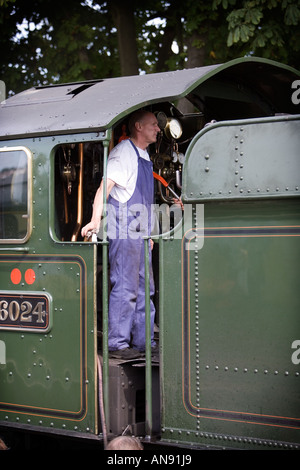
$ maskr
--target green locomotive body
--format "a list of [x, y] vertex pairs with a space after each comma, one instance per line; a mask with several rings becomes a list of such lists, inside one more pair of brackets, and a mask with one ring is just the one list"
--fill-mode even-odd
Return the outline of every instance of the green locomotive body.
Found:
[[[300, 247], [299, 161], [300, 135], [299, 73], [286, 66], [262, 59], [244, 58], [221, 65], [166, 73], [33, 88], [2, 102], [0, 112], [0, 420], [1, 430], [34, 432], [103, 442], [107, 434], [117, 435], [127, 430], [145, 437], [147, 442], [187, 448], [298, 449], [300, 444], [300, 332], [298, 315], [300, 310], [298, 263]], [[160, 356], [158, 361], [152, 361], [147, 349], [145, 360], [121, 361], [109, 359], [107, 347], [109, 280], [108, 248], [105, 224], [96, 241], [83, 241], [80, 228], [90, 219], [94, 195], [102, 177], [106, 178], [106, 164], [110, 148], [126, 136], [126, 123], [131, 112], [140, 108], [149, 109], [157, 115], [161, 128], [158, 142], [149, 149], [155, 171], [168, 182], [169, 188], [156, 181], [156, 207], [159, 213], [153, 256], [156, 287], [155, 298]], [[184, 205], [183, 213], [174, 204], [170, 188], [180, 195]]]

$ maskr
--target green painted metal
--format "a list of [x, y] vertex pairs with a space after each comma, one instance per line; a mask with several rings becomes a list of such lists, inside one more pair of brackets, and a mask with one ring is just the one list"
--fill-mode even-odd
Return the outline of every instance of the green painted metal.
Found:
[[[103, 345], [102, 349], [103, 359], [103, 395], [105, 415], [106, 425], [109, 425], [110, 421], [109, 392], [109, 366], [108, 343], [108, 301], [109, 297], [108, 290], [109, 281], [108, 276], [108, 245], [106, 229], [104, 227], [104, 234], [102, 250], [102, 267], [103, 271], [102, 292], [103, 324]], [[107, 176], [106, 177], [107, 166], [108, 148], [109, 142], [107, 139], [104, 143], [104, 151], [103, 174], [103, 181], [106, 182]], [[107, 197], [106, 192], [106, 184], [104, 184], [103, 193], [103, 209], [105, 214]]]
[[144, 237], [144, 249], [145, 271], [145, 336], [146, 340], [145, 342], [146, 364], [145, 394], [146, 398], [146, 431], [148, 438], [152, 435], [152, 375], [151, 352], [151, 332], [150, 309], [150, 287], [149, 264], [149, 237]]
[[[164, 315], [163, 344], [163, 439], [174, 441], [254, 449], [260, 445], [273, 446], [299, 442], [299, 412], [300, 408], [299, 385], [299, 366], [292, 361], [293, 343], [299, 336], [299, 288], [298, 261], [300, 252], [299, 235], [293, 236], [293, 227], [299, 226], [299, 201], [290, 199], [285, 201], [250, 203], [205, 204], [205, 231], [203, 247], [199, 250], [187, 251], [182, 247], [180, 258], [175, 256], [180, 250], [181, 241], [175, 239], [163, 243], [164, 273], [164, 284], [172, 282], [175, 287], [171, 297], [165, 289], [163, 300]], [[174, 368], [174, 357], [180, 365]]]
[[[68, 141], [69, 137], [62, 136], [57, 140], [49, 138], [41, 140], [25, 139], [12, 143], [26, 147], [33, 156], [32, 161], [33, 186], [32, 191], [32, 234], [24, 246], [16, 247], [10, 244], [2, 244], [0, 256], [0, 279], [1, 291], [19, 296], [26, 294], [45, 295], [49, 296], [50, 312], [50, 328], [45, 332], [20, 330], [16, 328], [10, 331], [0, 330], [0, 339], [5, 343], [6, 351], [5, 364], [0, 365], [1, 390], [0, 395], [0, 419], [3, 423], [21, 426], [27, 426], [66, 432], [76, 431], [91, 434], [98, 432], [96, 356], [95, 301], [95, 248], [92, 244], [61, 242], [56, 239], [54, 227], [53, 198], [53, 159], [49, 158], [55, 145]], [[11, 280], [11, 272], [15, 267], [21, 271], [21, 281], [14, 285]], [[27, 284], [25, 275], [28, 268], [35, 272], [34, 284]], [[84, 142], [86, 136], [81, 135], [73, 138]], [[91, 134], [90, 139], [96, 138]]]
[[[298, 264], [300, 252], [299, 150], [299, 116], [214, 124], [206, 128], [196, 136], [188, 150], [183, 182], [183, 198], [186, 202], [184, 220], [172, 237], [162, 242], [160, 250], [161, 308], [165, 313], [160, 337], [163, 341], [162, 378], [162, 439], [167, 442], [192, 442], [196, 445], [253, 449], [298, 446], [300, 434], [299, 364], [293, 360], [294, 344], [300, 334], [298, 314], [300, 310]], [[172, 296], [166, 285], [173, 285]], [[180, 366], [173, 367], [175, 356]]]
[[182, 198], [186, 201], [208, 201], [230, 199], [228, 200], [261, 198], [296, 197], [299, 193], [299, 184], [300, 164], [298, 151], [300, 143], [300, 126], [299, 115], [289, 115], [247, 120], [225, 121], [208, 125], [194, 138], [187, 152], [183, 183], [183, 191]]
[[[76, 85], [68, 85], [75, 93], [65, 96], [66, 88], [51, 87], [28, 92], [1, 106], [0, 120], [19, 110], [17, 127], [4, 130], [3, 140], [7, 147], [24, 146], [32, 156], [32, 198], [30, 202], [30, 236], [19, 243], [4, 241], [0, 248], [0, 291], [10, 295], [45, 295], [49, 302], [49, 330], [0, 330], [0, 340], [5, 346], [5, 363], [0, 363], [0, 421], [7, 426], [68, 433], [83, 433], [93, 436], [99, 433], [97, 394], [97, 253], [102, 249], [103, 397], [108, 428], [110, 423], [110, 404], [108, 342], [108, 247], [105, 235], [101, 244], [61, 241], [56, 232], [54, 156], [59, 145], [74, 143], [101, 142], [104, 149], [103, 176], [106, 180], [106, 163], [112, 126], [135, 109], [190, 95], [196, 103], [203, 98], [216, 111], [215, 100], [238, 103], [248, 119], [234, 119], [222, 109], [222, 121], [203, 128], [188, 145], [182, 173], [184, 210], [184, 218], [171, 232], [156, 236], [158, 251], [159, 294], [160, 396], [161, 408], [161, 442], [195, 447], [202, 446], [251, 449], [262, 448], [298, 448], [300, 441], [299, 363], [296, 349], [299, 339], [299, 282], [298, 278], [299, 236], [299, 117], [292, 101], [292, 82], [300, 73], [285, 66], [260, 59], [242, 59], [211, 68], [160, 75], [117, 79], [112, 82], [85, 84], [79, 93]], [[146, 361], [147, 434], [152, 435], [152, 385], [147, 334]], [[128, 100], [120, 102], [118, 93], [113, 93], [119, 83], [125, 83], [128, 91], [135, 84]], [[31, 129], [21, 116], [31, 98]], [[99, 107], [94, 92], [101, 89], [111, 90]], [[13, 284], [10, 274], [14, 267], [21, 272], [21, 282]], [[47, 112], [47, 118], [41, 128], [39, 114], [34, 113], [35, 106]], [[28, 268], [35, 271], [35, 282], [29, 285], [24, 277]], [[5, 316], [9, 307], [2, 303], [0, 315]], [[50, 100], [36, 99], [40, 91], [45, 98], [50, 93]], [[257, 118], [256, 105], [266, 118]], [[52, 120], [54, 106], [58, 114], [57, 120]], [[288, 113], [283, 116], [273, 116], [274, 112]], [[113, 102], [113, 110], [104, 104]], [[14, 140], [9, 136], [18, 134], [19, 138]]]

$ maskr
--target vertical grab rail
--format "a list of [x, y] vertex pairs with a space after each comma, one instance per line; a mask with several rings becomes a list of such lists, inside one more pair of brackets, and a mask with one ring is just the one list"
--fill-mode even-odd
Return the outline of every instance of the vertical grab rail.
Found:
[[[109, 429], [110, 418], [109, 407], [109, 368], [108, 345], [108, 245], [106, 228], [106, 224], [104, 224], [103, 232], [102, 261], [103, 276], [102, 281], [102, 286], [103, 290], [102, 297], [102, 306], [103, 310], [102, 314], [103, 320], [103, 346], [102, 344], [103, 352], [103, 395], [105, 418], [106, 416], [107, 429]], [[103, 215], [106, 216], [106, 202], [107, 192], [106, 177], [107, 161], [109, 141], [104, 141], [103, 177]]]
[[146, 437], [150, 440], [152, 433], [152, 375], [151, 352], [151, 331], [150, 308], [150, 287], [149, 264], [149, 237], [144, 237], [145, 280], [145, 334], [146, 342], [145, 340], [146, 372], [145, 389], [146, 409]]

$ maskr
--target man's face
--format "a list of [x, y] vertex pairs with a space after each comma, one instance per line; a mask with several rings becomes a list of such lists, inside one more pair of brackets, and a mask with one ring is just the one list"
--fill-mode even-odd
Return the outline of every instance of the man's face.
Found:
[[152, 143], [156, 142], [158, 132], [160, 131], [157, 120], [154, 114], [150, 113], [149, 112], [140, 122], [140, 130], [141, 134], [140, 134], [144, 139], [147, 144], [148, 145]]

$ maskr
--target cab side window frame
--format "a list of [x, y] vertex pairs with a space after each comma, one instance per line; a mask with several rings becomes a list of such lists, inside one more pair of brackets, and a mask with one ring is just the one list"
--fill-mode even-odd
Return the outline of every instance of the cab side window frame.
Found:
[[[27, 242], [31, 235], [32, 229], [32, 155], [29, 149], [23, 146], [15, 146], [11, 147], [4, 147], [0, 148], [0, 244], [23, 244]], [[23, 152], [26, 157], [26, 164], [19, 166], [22, 161], [18, 157], [17, 152]], [[5, 153], [6, 158], [4, 163], [2, 158]], [[26, 193], [24, 193], [24, 185]], [[7, 237], [5, 235], [6, 231]]]

